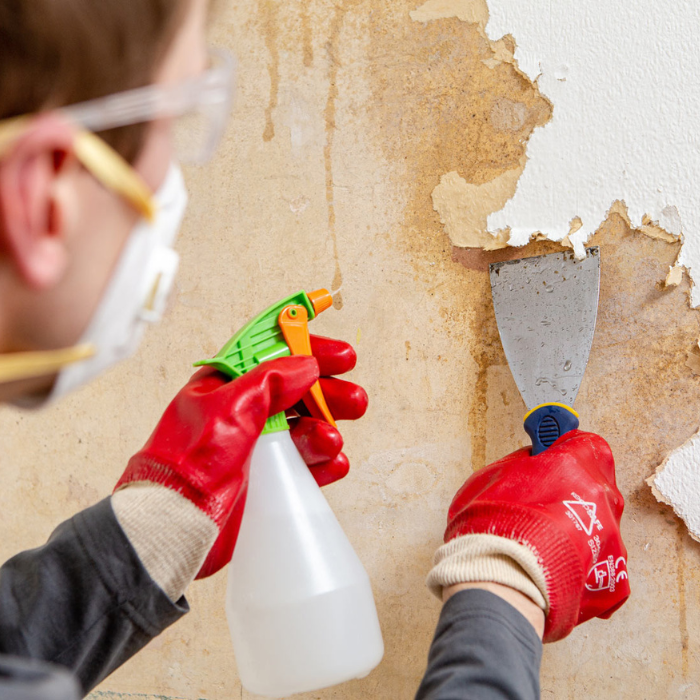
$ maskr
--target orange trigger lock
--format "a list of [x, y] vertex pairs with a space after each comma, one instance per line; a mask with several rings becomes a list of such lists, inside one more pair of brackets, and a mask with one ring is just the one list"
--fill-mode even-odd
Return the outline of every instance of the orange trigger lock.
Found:
[[[283, 335], [292, 355], [301, 355], [312, 356], [310, 337], [308, 326], [308, 313], [305, 307], [300, 305], [291, 305], [284, 308], [279, 315], [278, 323]], [[319, 382], [317, 381], [303, 398], [304, 403], [313, 417], [327, 422], [336, 428], [336, 423], [328, 407]]]

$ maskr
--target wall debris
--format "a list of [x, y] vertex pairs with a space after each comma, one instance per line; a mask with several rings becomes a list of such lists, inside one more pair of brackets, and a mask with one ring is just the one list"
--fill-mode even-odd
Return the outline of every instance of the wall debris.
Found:
[[669, 271], [665, 280], [665, 287], [678, 286], [681, 282], [683, 278], [684, 271], [685, 267], [677, 263], [669, 268]]
[[685, 523], [692, 538], [700, 542], [700, 431], [679, 448], [670, 453], [664, 461], [658, 468], [655, 474], [647, 480], [657, 500], [672, 507], [674, 511]]
[[441, 222], [450, 238], [452, 245], [459, 247], [479, 248], [489, 251], [505, 248], [508, 244], [509, 231], [505, 230], [493, 233], [487, 231], [486, 222], [489, 213], [502, 206], [513, 194], [523, 169], [522, 167], [509, 170], [489, 182], [479, 185], [469, 183], [455, 171], [449, 172], [441, 177], [439, 185], [433, 190], [432, 197], [435, 210], [439, 213]]
[[[700, 195], [692, 185], [700, 171], [700, 155], [687, 150], [687, 135], [695, 132], [690, 122], [696, 112], [673, 53], [663, 50], [664, 42], [638, 42], [638, 23], [659, 15], [658, 26], [678, 26], [692, 32], [688, 4], [674, 5], [671, 24], [664, 8], [651, 0], [642, 0], [642, 11], [628, 3], [617, 4], [611, 13], [599, 13], [595, 7], [569, 0], [550, 7], [546, 18], [542, 4], [536, 0], [515, 3], [493, 0], [488, 8], [483, 0], [429, 0], [409, 14], [416, 23], [454, 17], [477, 25], [489, 42], [494, 55], [481, 61], [492, 67], [510, 61], [557, 106], [553, 121], [527, 139], [529, 164], [512, 187], [513, 171], [500, 177], [480, 195], [495, 208], [487, 213], [487, 225], [479, 232], [474, 227], [485, 217], [482, 205], [469, 220], [457, 225], [462, 212], [474, 204], [476, 192], [462, 183], [463, 204], [457, 203], [455, 186], [446, 203], [446, 182], [456, 186], [455, 173], [448, 173], [433, 193], [433, 201], [453, 245], [485, 248], [523, 245], [542, 236], [571, 248], [582, 258], [585, 245], [606, 216], [605, 205], [613, 197], [625, 202], [626, 218], [635, 230], [670, 243], [687, 234], [676, 264], [669, 270], [666, 287], [678, 286], [686, 270], [692, 278], [693, 267], [700, 267]], [[493, 128], [518, 128], [520, 108], [502, 101], [492, 106]], [[679, 109], [662, 111], [651, 133], [646, 112], [637, 96], [645, 94], [644, 103], [666, 104], [671, 94]], [[691, 290], [692, 305], [700, 305], [700, 288]], [[691, 64], [700, 66], [700, 51], [692, 49]], [[614, 51], [614, 58], [598, 49], [603, 43]], [[681, 161], [688, 172], [679, 177], [676, 165]], [[569, 41], [574, 28], [578, 41]], [[510, 32], [517, 36], [517, 48]]]

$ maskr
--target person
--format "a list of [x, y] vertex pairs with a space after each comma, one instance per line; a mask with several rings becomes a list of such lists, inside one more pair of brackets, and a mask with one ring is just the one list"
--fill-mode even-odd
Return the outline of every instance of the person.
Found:
[[526, 447], [473, 474], [457, 493], [449, 509], [443, 545], [436, 551], [434, 565], [427, 578], [428, 588], [444, 602], [429, 655], [427, 669], [416, 695], [416, 700], [444, 700], [462, 698], [473, 700], [534, 700], [540, 697], [539, 674], [543, 642], [555, 642], [567, 636], [576, 626], [596, 617], [607, 619], [624, 604], [630, 594], [626, 551], [619, 529], [625, 501], [617, 488], [613, 455], [603, 437], [575, 429], [561, 436], [550, 448], [534, 457]]
[[[56, 400], [135, 350], [145, 322], [159, 320], [177, 264], [173, 244], [187, 196], [175, 156], [202, 162], [213, 152], [229, 110], [234, 67], [227, 55], [205, 48], [206, 0], [0, 0], [0, 401], [36, 407]], [[355, 365], [353, 348], [336, 340], [313, 338], [314, 358], [292, 357], [269, 362], [232, 383], [210, 369], [197, 372], [168, 407], [145, 446], [129, 461], [113, 495], [61, 524], [42, 547], [17, 554], [0, 568], [0, 698], [71, 700], [87, 692], [188, 610], [184, 592], [192, 580], [216, 573], [231, 558], [245, 502], [248, 457], [268, 415], [294, 408], [319, 375], [332, 412], [340, 419], [360, 418], [368, 399], [361, 388], [337, 378]], [[615, 484], [613, 459], [607, 444], [596, 435], [575, 431], [535, 458], [524, 449], [471, 476], [456, 496], [448, 514], [448, 528], [427, 583], [444, 603], [418, 698], [537, 698], [541, 641], [555, 641], [589, 618], [610, 616], [629, 595], [625, 549], [618, 530], [624, 502]], [[343, 478], [349, 467], [339, 432], [307, 415], [295, 417], [292, 435], [319, 485]], [[182, 133], [179, 117], [186, 117], [190, 127]]]
[[[206, 47], [208, 0], [0, 0], [0, 401], [34, 408], [57, 400], [135, 350], [146, 323], [160, 320], [178, 260], [173, 245], [186, 203], [186, 191], [177, 158], [203, 163], [212, 154], [224, 128], [231, 104], [235, 67], [230, 55]], [[188, 610], [184, 592], [193, 579], [212, 575], [230, 560], [242, 517], [251, 451], [269, 415], [292, 412], [292, 437], [320, 486], [344, 477], [349, 468], [338, 430], [305, 414], [298, 403], [319, 377], [330, 409], [337, 419], [357, 419], [365, 412], [368, 397], [361, 387], [335, 377], [352, 369], [356, 360], [352, 347], [343, 342], [312, 337], [313, 357], [286, 357], [263, 364], [234, 382], [207, 368], [196, 373], [168, 407], [145, 446], [129, 462], [112, 495], [58, 526], [44, 545], [15, 555], [0, 568], [0, 698], [68, 700], [85, 694]]]

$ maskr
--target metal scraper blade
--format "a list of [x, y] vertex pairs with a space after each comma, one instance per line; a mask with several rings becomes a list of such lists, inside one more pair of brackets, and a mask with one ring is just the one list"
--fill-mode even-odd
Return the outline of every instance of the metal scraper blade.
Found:
[[573, 406], [587, 365], [596, 323], [600, 281], [600, 255], [598, 246], [586, 249], [587, 257], [578, 262], [571, 251], [490, 264], [490, 278], [494, 306], [501, 341], [512, 373], [528, 410], [545, 403], [556, 402]]

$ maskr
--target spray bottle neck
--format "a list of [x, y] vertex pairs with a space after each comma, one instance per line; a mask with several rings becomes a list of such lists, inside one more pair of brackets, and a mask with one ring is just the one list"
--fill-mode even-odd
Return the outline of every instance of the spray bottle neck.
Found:
[[285, 431], [290, 429], [285, 413], [282, 412], [269, 417], [266, 422], [261, 434], [263, 435], [272, 433]]

